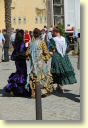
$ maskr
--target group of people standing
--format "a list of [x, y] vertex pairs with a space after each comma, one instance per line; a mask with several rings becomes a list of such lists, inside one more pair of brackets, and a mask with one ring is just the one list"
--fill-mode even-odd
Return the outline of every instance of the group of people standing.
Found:
[[[14, 44], [13, 47], [14, 48], [11, 58], [15, 63], [16, 68], [16, 72], [11, 74], [9, 78], [7, 86], [4, 88], [6, 92], [7, 92], [14, 96], [34, 97], [35, 97], [35, 89], [36, 83], [40, 84], [41, 88], [41, 94], [42, 96], [46, 96], [56, 90], [60, 93], [64, 93], [63, 85], [65, 85], [77, 83], [77, 79], [76, 81], [74, 70], [67, 54], [66, 53], [67, 48], [67, 44], [65, 39], [61, 34], [60, 28], [56, 27], [54, 28], [53, 29], [51, 33], [51, 31], [44, 33], [44, 28], [41, 33], [41, 30], [37, 28], [36, 27], [33, 31], [32, 36], [28, 37], [28, 33], [26, 30], [26, 36], [25, 38], [25, 34], [23, 30], [19, 30], [16, 32], [15, 39], [13, 43]], [[57, 84], [57, 88], [54, 87], [54, 84]], [[26, 37], [30, 40], [25, 40]]]

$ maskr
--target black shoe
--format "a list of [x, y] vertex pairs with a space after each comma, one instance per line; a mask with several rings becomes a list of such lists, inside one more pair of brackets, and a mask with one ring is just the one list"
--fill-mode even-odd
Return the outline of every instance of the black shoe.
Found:
[[9, 62], [9, 60], [2, 60], [2, 62]]
[[56, 89], [56, 91], [60, 93], [64, 93], [64, 89], [62, 89], [59, 85]]

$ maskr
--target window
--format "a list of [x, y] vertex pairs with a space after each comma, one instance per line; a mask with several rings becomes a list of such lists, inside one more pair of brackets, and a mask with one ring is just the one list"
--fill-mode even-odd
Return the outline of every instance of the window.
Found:
[[26, 24], [27, 20], [26, 22], [26, 17], [24, 17], [23, 20], [23, 24]]
[[40, 17], [40, 22], [42, 25], [42, 17]]
[[21, 18], [19, 16], [18, 20], [18, 24], [21, 24]]
[[16, 22], [16, 18], [13, 18], [13, 23], [15, 26]]
[[44, 23], [48, 22], [47, 21], [46, 15], [44, 18]]
[[46, 3], [46, 0], [43, 0], [43, 3]]
[[62, 4], [64, 4], [64, 0], [62, 0]]
[[38, 21], [38, 17], [35, 18], [35, 22], [37, 25]]
[[55, 6], [54, 7], [54, 15], [61, 15], [61, 7]]
[[61, 4], [61, 0], [53, 0], [53, 3], [56, 4]]

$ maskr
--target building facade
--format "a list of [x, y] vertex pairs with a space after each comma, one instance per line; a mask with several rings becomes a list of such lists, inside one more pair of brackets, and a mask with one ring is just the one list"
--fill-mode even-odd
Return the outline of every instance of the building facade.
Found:
[[1, 30], [5, 28], [5, 15], [4, 4], [4, 0], [0, 0], [0, 28]]
[[25, 0], [27, 1], [23, 0], [13, 0], [12, 5], [12, 27], [16, 29], [17, 28], [21, 28], [25, 29], [32, 30], [36, 27], [41, 28], [45, 27], [43, 26], [47, 24], [47, 19], [46, 14], [47, 16], [46, 9], [46, 0]]
[[[12, 20], [11, 18], [12, 27], [16, 29], [19, 28], [25, 29], [32, 30], [36, 27], [40, 28], [41, 30], [46, 24], [49, 27], [53, 26], [59, 23], [63, 24], [65, 25], [65, 29], [67, 29], [68, 26], [75, 27], [77, 30], [80, 29], [80, 0], [12, 0], [11, 10], [12, 14]], [[5, 13], [4, 4], [4, 0], [0, 0], [0, 29], [6, 28], [5, 27]]]
[[[47, 13], [46, 4], [46, 0], [25, 0], [27, 1], [23, 0], [12, 0], [11, 11], [12, 15], [11, 18], [12, 16], [11, 20], [12, 28], [18, 29], [19, 28], [25, 29], [32, 30], [36, 27], [40, 28], [40, 29], [44, 27], [46, 24], [47, 26]], [[4, 0], [0, 0], [0, 29], [6, 28], [5, 27], [5, 19], [4, 4]]]
[[65, 28], [69, 27], [67, 26], [74, 27], [76, 28], [76, 31], [80, 31], [80, 0], [64, 0], [64, 11], [65, 9], [64, 13], [65, 17], [64, 16], [65, 20]]
[[59, 23], [64, 24], [65, 26], [65, 30], [69, 27], [67, 26], [74, 27], [75, 27], [77, 31], [80, 29], [80, 0], [47, 0], [48, 2], [47, 1], [47, 6], [48, 10], [50, 10], [47, 17], [47, 24], [49, 28], [52, 24], [53, 26], [58, 24]]

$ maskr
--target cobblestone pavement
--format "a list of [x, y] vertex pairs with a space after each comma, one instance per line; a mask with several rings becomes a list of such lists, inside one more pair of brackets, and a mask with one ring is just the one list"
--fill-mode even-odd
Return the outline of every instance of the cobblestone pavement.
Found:
[[[77, 84], [69, 86], [64, 86], [64, 87], [67, 91], [63, 95], [56, 93], [49, 96], [43, 99], [42, 100], [43, 119], [44, 120], [76, 120], [80, 120], [80, 85], [80, 73], [77, 69], [77, 57], [70, 56], [71, 61], [74, 67], [76, 74], [76, 75], [78, 82]], [[15, 71], [15, 69], [14, 62], [11, 62], [11, 61], [7, 63], [0, 63], [0, 120], [35, 120], [36, 115], [35, 114], [35, 99], [22, 98], [16, 97], [3, 97], [2, 94], [2, 90], [3, 88], [7, 83], [8, 78], [11, 73]]]

